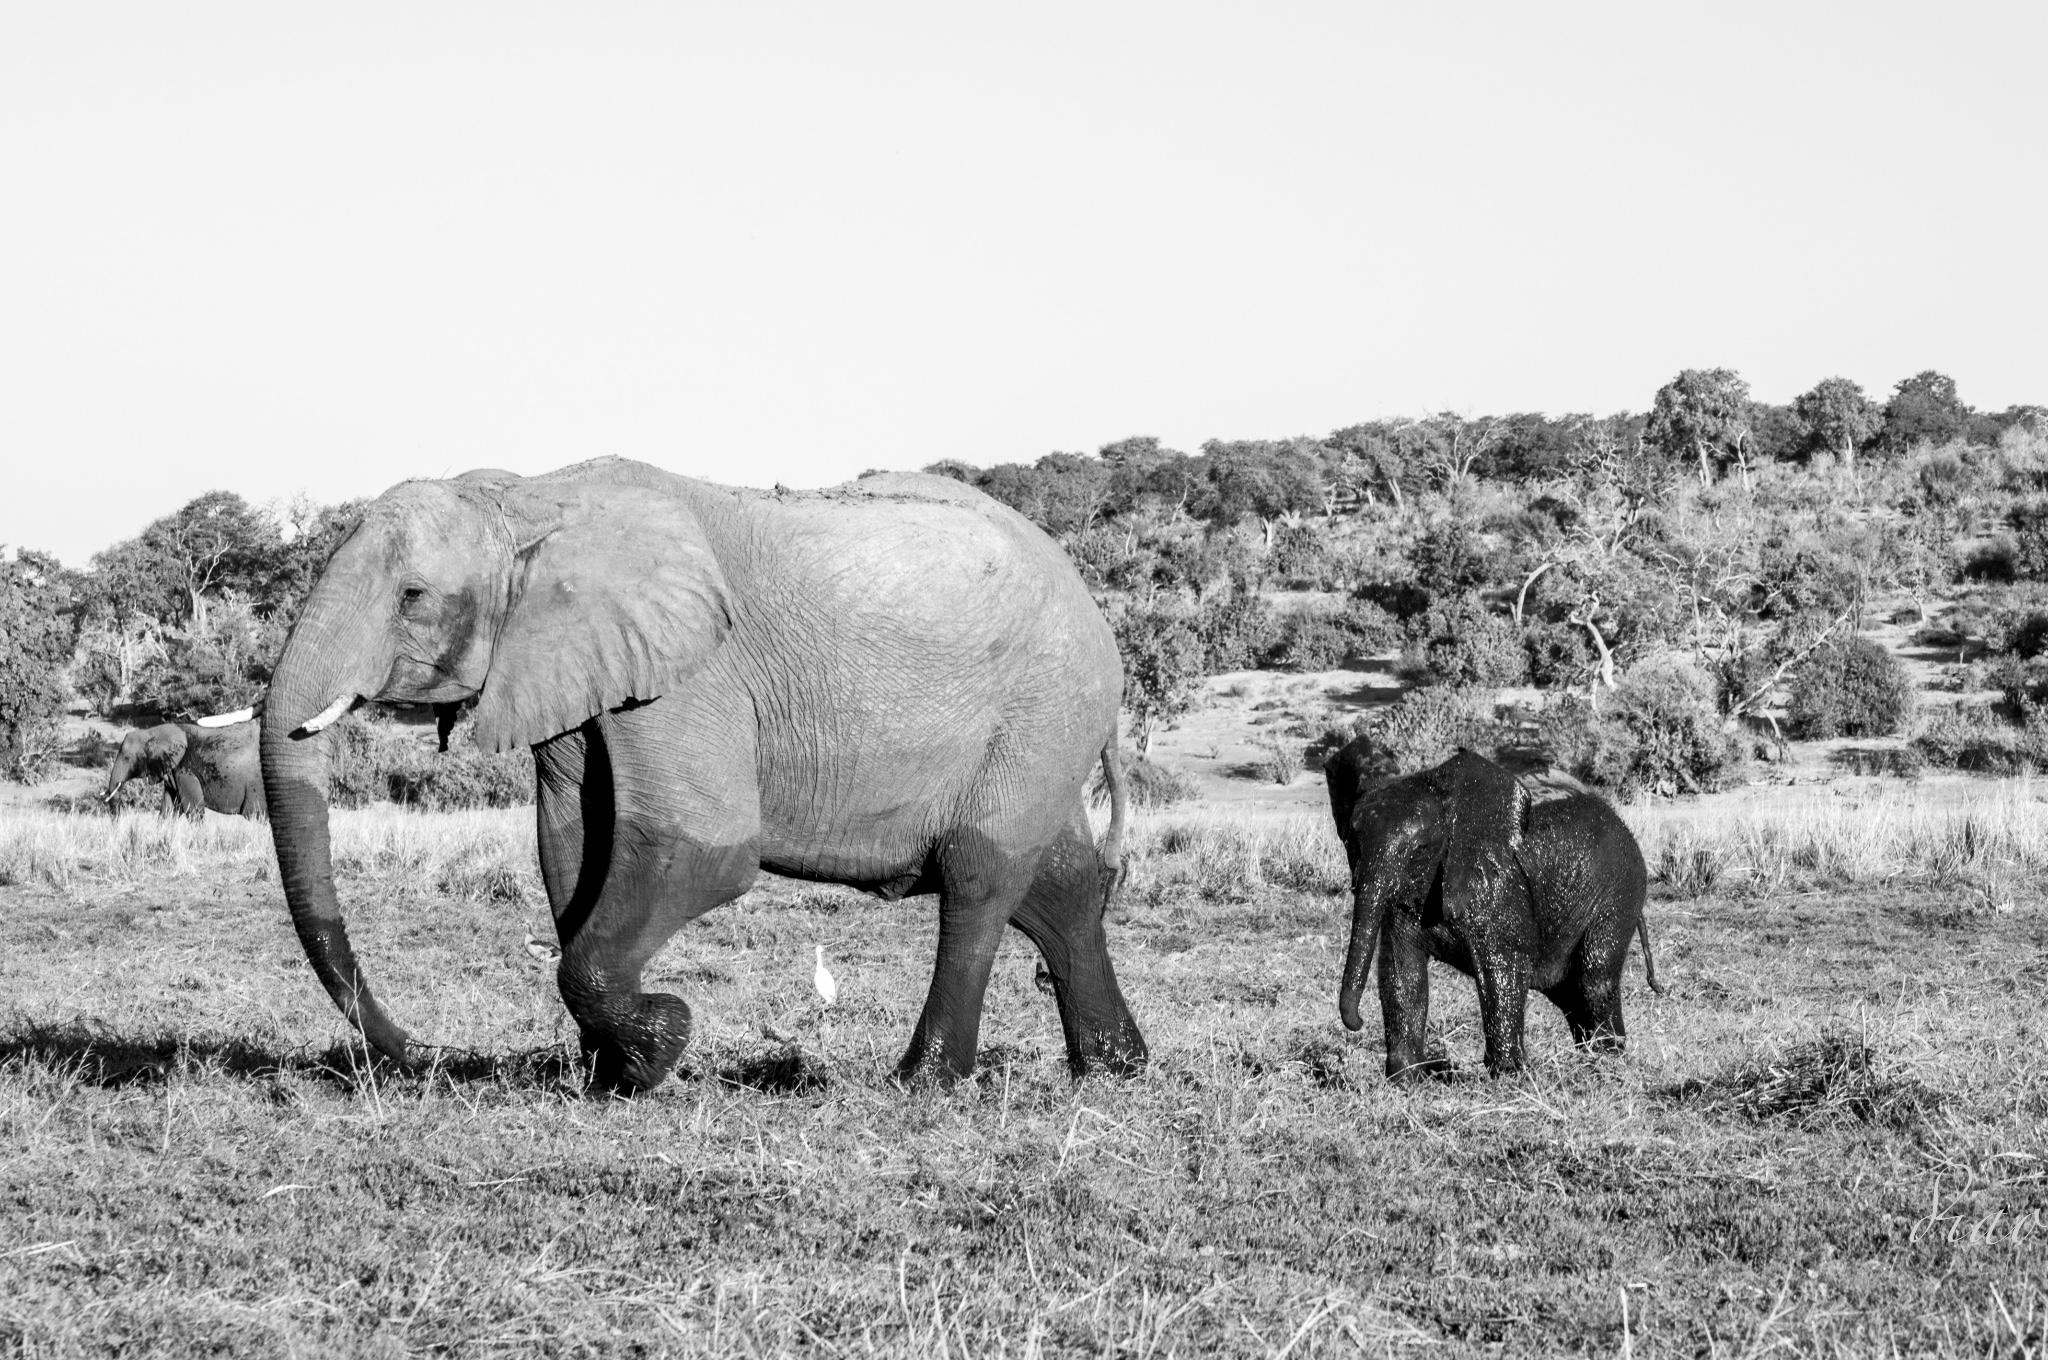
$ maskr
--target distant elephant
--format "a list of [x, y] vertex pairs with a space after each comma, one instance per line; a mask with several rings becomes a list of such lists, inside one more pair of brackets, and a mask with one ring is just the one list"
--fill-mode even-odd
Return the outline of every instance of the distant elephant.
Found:
[[1379, 974], [1388, 1076], [1401, 1080], [1446, 1065], [1425, 1059], [1429, 958], [1449, 964], [1477, 980], [1487, 1068], [1496, 1075], [1521, 1069], [1526, 992], [1539, 990], [1564, 1012], [1575, 1042], [1599, 1050], [1621, 1050], [1626, 1040], [1619, 985], [1632, 937], [1640, 936], [1650, 986], [1659, 991], [1643, 912], [1647, 880], [1644, 859], [1631, 832], [1604, 800], [1582, 790], [1538, 801], [1501, 765], [1464, 749], [1436, 767], [1396, 779], [1380, 767], [1369, 740], [1360, 737], [1327, 762], [1326, 775], [1332, 810], [1353, 869], [1353, 921], [1338, 1003], [1343, 1023], [1354, 1032], [1363, 1027], [1357, 1006], [1380, 938], [1385, 940]]
[[109, 770], [103, 799], [110, 802], [123, 785], [137, 776], [157, 779], [183, 814], [198, 819], [208, 810], [261, 819], [266, 807], [258, 752], [258, 725], [251, 720], [221, 728], [169, 723], [126, 733]]
[[[760, 871], [863, 888], [885, 898], [939, 894], [937, 957], [928, 997], [898, 1073], [946, 1082], [972, 1071], [987, 981], [1006, 924], [1035, 944], [1051, 975], [1072, 1070], [1135, 1071], [1148, 1056], [1107, 955], [1101, 907], [1119, 866], [1125, 801], [1115, 745], [1123, 675], [1112, 633], [1062, 549], [1020, 515], [956, 481], [917, 474], [879, 474], [820, 493], [731, 489], [611, 458], [528, 479], [497, 471], [401, 484], [380, 497], [324, 567], [280, 656], [262, 714], [261, 752], [281, 879], [306, 954], [337, 1005], [381, 1053], [402, 1060], [408, 1040], [363, 982], [337, 903], [329, 852], [325, 741], [310, 739], [362, 700], [451, 705], [474, 697], [474, 740], [488, 753], [530, 744], [536, 757], [539, 862], [562, 946], [557, 981], [599, 1086], [629, 1092], [659, 1083], [685, 1048], [691, 1011], [679, 997], [641, 991], [642, 968], [682, 924], [748, 891]], [[1113, 792], [1110, 828], [1099, 852], [1084, 813], [1082, 786], [1099, 758]]]

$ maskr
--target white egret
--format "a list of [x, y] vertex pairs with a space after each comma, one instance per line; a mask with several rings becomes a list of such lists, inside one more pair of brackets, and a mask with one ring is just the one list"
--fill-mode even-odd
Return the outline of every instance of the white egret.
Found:
[[825, 964], [822, 944], [816, 947], [816, 967], [813, 978], [814, 988], [826, 1006], [835, 1005], [838, 993], [837, 983]]

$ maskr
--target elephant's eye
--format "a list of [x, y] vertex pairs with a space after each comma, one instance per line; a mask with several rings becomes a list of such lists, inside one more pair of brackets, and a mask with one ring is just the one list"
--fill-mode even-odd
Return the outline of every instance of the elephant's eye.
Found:
[[424, 600], [426, 592], [423, 588], [415, 587], [407, 587], [401, 591], [401, 610], [408, 613], [412, 612], [420, 602]]

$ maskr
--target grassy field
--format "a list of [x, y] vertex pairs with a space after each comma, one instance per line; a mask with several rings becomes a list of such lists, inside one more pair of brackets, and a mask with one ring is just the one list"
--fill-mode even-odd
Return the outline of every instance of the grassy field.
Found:
[[[2032, 785], [1987, 783], [1945, 802], [1836, 798], [1734, 816], [1671, 807], [1631, 815], [1663, 874], [1651, 918], [1668, 996], [1630, 980], [1631, 1053], [1601, 1062], [1571, 1053], [1556, 1013], [1532, 1001], [1532, 1073], [1504, 1083], [1471, 1076], [1479, 1047], [1470, 985], [1438, 970], [1436, 1028], [1469, 1075], [1397, 1092], [1380, 1079], [1376, 1017], [1358, 1037], [1337, 1025], [1333, 993], [1346, 930], [1339, 847], [1325, 822], [1159, 814], [1135, 828], [1135, 870], [1111, 925], [1119, 972], [1154, 1053], [1143, 1079], [1073, 1083], [1021, 936], [1005, 948], [989, 998], [982, 1078], [951, 1093], [902, 1093], [887, 1080], [928, 984], [933, 908], [777, 882], [685, 931], [650, 973], [698, 1010], [688, 1071], [637, 1102], [584, 1099], [551, 970], [525, 953], [525, 931], [548, 937], [525, 814], [337, 814], [337, 860], [359, 950], [397, 1016], [441, 1049], [420, 1073], [363, 1066], [288, 929], [263, 827], [19, 811], [0, 820], [0, 1353], [1092, 1355], [1591, 1354], [2039, 1355], [2048, 1344], [2048, 922], [2037, 886], [2048, 863], [2048, 820]], [[808, 984], [817, 943], [842, 983], [839, 1005], [821, 1009]]]

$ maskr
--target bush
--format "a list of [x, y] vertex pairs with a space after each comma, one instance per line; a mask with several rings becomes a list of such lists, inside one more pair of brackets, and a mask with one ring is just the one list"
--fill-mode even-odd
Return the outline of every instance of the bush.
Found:
[[1201, 669], [1206, 674], [1255, 668], [1272, 651], [1279, 638], [1279, 624], [1268, 602], [1249, 581], [1239, 580], [1228, 593], [1210, 596], [1197, 612], [1193, 625], [1201, 647]]
[[57, 723], [64, 701], [63, 669], [71, 659], [73, 628], [70, 618], [61, 612], [67, 601], [56, 560], [26, 551], [13, 559], [0, 559], [0, 777], [26, 782], [34, 779], [58, 747]]
[[[1123, 754], [1127, 799], [1132, 806], [1146, 809], [1169, 807], [1199, 797], [1198, 787], [1191, 777], [1151, 760], [1145, 756], [1126, 749]], [[1090, 783], [1090, 799], [1097, 806], [1107, 804], [1109, 796], [1098, 765]]]
[[1315, 588], [1321, 585], [1329, 564], [1329, 552], [1323, 533], [1316, 525], [1305, 521], [1281, 525], [1275, 533], [1270, 554], [1272, 570], [1282, 581], [1298, 588]]
[[1410, 551], [1410, 562], [1415, 583], [1433, 596], [1454, 596], [1471, 592], [1488, 584], [1494, 575], [1494, 563], [1476, 533], [1459, 520], [1451, 519], [1430, 527], [1421, 534]]
[[1590, 677], [1597, 660], [1584, 628], [1576, 624], [1533, 622], [1524, 625], [1522, 640], [1530, 683], [1542, 688], [1561, 688], [1583, 683]]
[[1606, 787], [1626, 796], [1709, 792], [1722, 786], [1739, 767], [1740, 753], [1734, 737], [1722, 731], [1712, 684], [1688, 662], [1676, 657], [1658, 657], [1637, 665], [1594, 703], [1560, 703], [1547, 712], [1543, 735], [1555, 761], [1588, 782]]
[[2015, 721], [2024, 722], [2048, 697], [2048, 658], [2024, 658], [2017, 654], [2008, 654], [1991, 663], [1985, 678], [1989, 687], [1998, 691], [2005, 709]]
[[1401, 673], [1418, 685], [1432, 685], [1497, 687], [1522, 683], [1527, 662], [1520, 634], [1510, 619], [1490, 612], [1476, 597], [1468, 595], [1445, 603], [1431, 605], [1413, 625], [1412, 642], [1403, 655]]
[[1903, 728], [1913, 709], [1913, 688], [1906, 671], [1895, 655], [1869, 638], [1859, 636], [1821, 647], [1796, 669], [1788, 712], [1795, 734], [1807, 738], [1890, 736]]
[[383, 720], [351, 718], [336, 725], [330, 747], [330, 799], [335, 807], [356, 808], [386, 801], [430, 811], [522, 806], [534, 802], [533, 760], [528, 751], [488, 755], [477, 750], [470, 738], [467, 718], [451, 735], [448, 752], [439, 752], [431, 732]]
[[1909, 749], [1917, 753], [1930, 767], [1996, 775], [2013, 775], [2048, 768], [2048, 725], [2036, 710], [2022, 727], [2007, 726], [1983, 706], [1945, 706], [1929, 716], [1909, 743]]
[[1338, 733], [1335, 728], [1316, 743], [1330, 750], [1340, 749], [1353, 735], [1367, 735], [1392, 761], [1398, 774], [1404, 775], [1437, 765], [1463, 747], [1490, 753], [1503, 735], [1489, 704], [1481, 703], [1465, 692], [1441, 688], [1410, 691], [1395, 704], [1359, 721], [1331, 747], [1327, 742]]
[[1340, 625], [1354, 638], [1354, 650], [1361, 655], [1376, 655], [1399, 649], [1405, 637], [1405, 630], [1398, 619], [1379, 603], [1358, 596], [1346, 602], [1339, 615]]
[[1262, 777], [1282, 786], [1290, 784], [1301, 774], [1304, 766], [1303, 753], [1295, 744], [1280, 738], [1267, 738], [1256, 743], [1262, 754], [1256, 765]]

